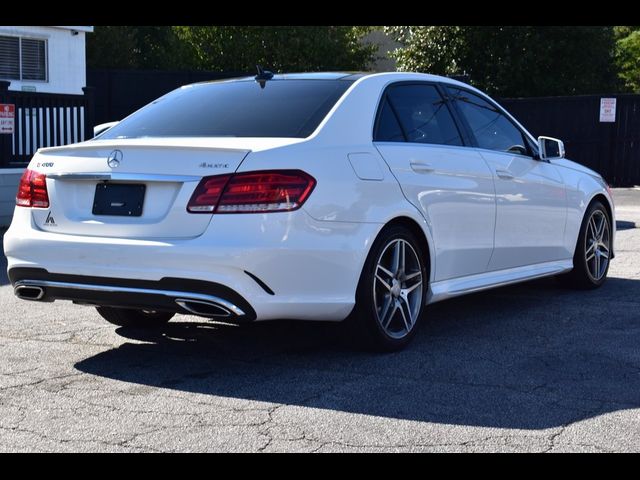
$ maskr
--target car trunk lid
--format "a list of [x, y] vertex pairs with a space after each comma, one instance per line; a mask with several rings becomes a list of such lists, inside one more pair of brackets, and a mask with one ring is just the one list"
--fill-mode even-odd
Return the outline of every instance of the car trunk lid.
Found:
[[294, 140], [284, 139], [208, 138], [145, 138], [87, 142], [67, 147], [56, 147], [39, 151], [31, 162], [30, 168], [46, 174], [50, 203], [50, 209], [33, 209], [34, 222], [40, 229], [57, 233], [109, 237], [144, 238], [187, 238], [202, 235], [211, 220], [211, 215], [195, 215], [187, 213], [186, 206], [201, 177], [235, 172], [250, 151], [274, 147]]

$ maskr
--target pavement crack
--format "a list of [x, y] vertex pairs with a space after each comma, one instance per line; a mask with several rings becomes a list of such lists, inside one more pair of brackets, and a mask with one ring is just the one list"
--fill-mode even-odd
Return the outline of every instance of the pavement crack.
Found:
[[59, 380], [68, 379], [68, 378], [77, 377], [85, 375], [83, 372], [77, 372], [79, 373], [66, 374], [53, 376], [36, 380], [15, 385], [11, 385], [3, 387], [0, 387], [0, 391], [4, 391], [9, 390], [20, 388], [29, 387], [45, 384]]

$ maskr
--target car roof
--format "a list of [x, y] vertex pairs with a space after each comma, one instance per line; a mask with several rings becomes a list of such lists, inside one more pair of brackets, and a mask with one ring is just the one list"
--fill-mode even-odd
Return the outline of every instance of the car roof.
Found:
[[[274, 76], [266, 81], [283, 80], [349, 80], [354, 81], [358, 79], [371, 74], [366, 72], [311, 72], [305, 73], [301, 72], [299, 73], [290, 73], [274, 74]], [[246, 76], [226, 79], [222, 81], [238, 82], [251, 81], [255, 81], [255, 76]], [[209, 83], [208, 81], [200, 83]]]
[[[380, 76], [390, 76], [395, 77], [399, 80], [406, 79], [415, 79], [419, 76], [421, 80], [434, 81], [456, 84], [463, 84], [453, 78], [423, 73], [399, 72], [301, 72], [299, 73], [289, 73], [275, 74], [272, 78], [266, 81], [295, 80], [340, 80], [355, 81], [365, 77]], [[255, 81], [255, 76], [246, 76], [244, 77], [234, 77], [225, 79], [207, 80], [201, 82], [197, 82], [193, 85], [226, 82], [242, 82]]]

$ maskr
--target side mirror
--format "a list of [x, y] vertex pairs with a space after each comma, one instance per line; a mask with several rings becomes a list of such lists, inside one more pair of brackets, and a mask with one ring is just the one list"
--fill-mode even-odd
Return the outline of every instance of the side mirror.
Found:
[[541, 160], [546, 160], [564, 158], [565, 156], [565, 149], [564, 144], [561, 140], [554, 138], [550, 137], [540, 136], [538, 139], [539, 154]]
[[96, 137], [105, 131], [119, 123], [119, 121], [113, 121], [115, 122], [110, 122], [101, 124], [94, 126], [93, 130], [94, 138]]

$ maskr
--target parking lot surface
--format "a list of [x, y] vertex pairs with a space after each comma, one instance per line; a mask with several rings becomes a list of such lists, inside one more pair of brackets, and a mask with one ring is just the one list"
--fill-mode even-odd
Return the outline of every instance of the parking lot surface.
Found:
[[551, 278], [454, 299], [430, 307], [412, 346], [402, 352], [380, 356], [353, 350], [342, 326], [281, 322], [239, 328], [208, 322], [194, 317], [178, 316], [164, 328], [152, 331], [116, 328], [104, 322], [93, 309], [62, 302], [42, 305], [16, 300], [5, 274], [6, 260], [0, 256], [0, 451], [465, 451], [587, 451], [640, 451], [640, 227], [640, 189], [615, 190], [619, 230], [616, 242], [617, 257], [612, 263], [607, 283], [598, 291], [578, 292], [562, 288]]

